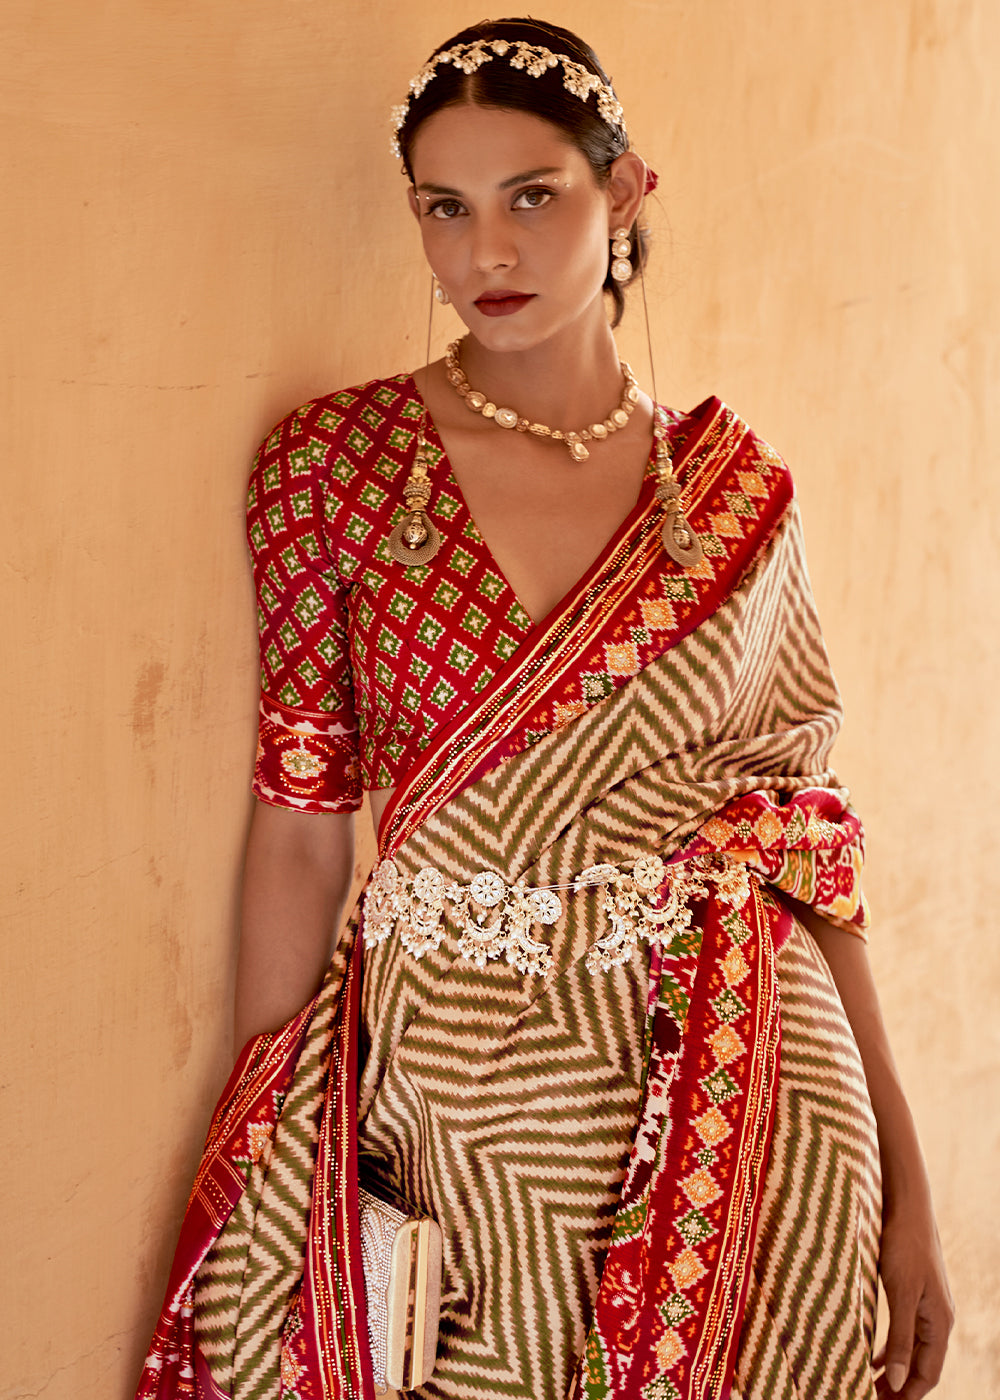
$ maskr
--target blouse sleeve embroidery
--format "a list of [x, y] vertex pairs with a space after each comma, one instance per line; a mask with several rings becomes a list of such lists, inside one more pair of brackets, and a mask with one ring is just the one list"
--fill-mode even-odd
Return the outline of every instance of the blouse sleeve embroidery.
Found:
[[307, 433], [308, 410], [301, 410], [280, 423], [259, 450], [251, 473], [246, 522], [257, 595], [261, 674], [261, 692], [258, 746], [252, 791], [270, 804], [308, 812], [350, 812], [359, 809], [362, 799], [357, 725], [349, 656], [345, 590], [325, 545], [323, 494], [317, 475], [325, 460], [328, 445]]

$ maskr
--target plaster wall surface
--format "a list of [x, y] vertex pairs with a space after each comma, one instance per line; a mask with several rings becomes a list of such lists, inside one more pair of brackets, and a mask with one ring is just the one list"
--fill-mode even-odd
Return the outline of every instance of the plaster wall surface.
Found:
[[[176, 1230], [211, 1105], [227, 1071], [236, 902], [256, 710], [252, 601], [242, 537], [243, 485], [254, 446], [278, 417], [313, 394], [421, 362], [427, 279], [388, 144], [387, 111], [433, 44], [482, 12], [466, 0], [438, 4], [147, 0], [8, 0], [0, 16], [6, 80], [0, 93], [0, 277], [5, 327], [0, 395], [5, 673], [0, 807], [3, 1171], [0, 1399], [97, 1400], [130, 1395], [159, 1303]], [[1000, 10], [991, 0], [842, 0], [834, 7], [787, 1], [552, 2], [546, 14], [588, 36], [613, 72], [637, 147], [659, 171], [649, 302], [660, 398], [684, 408], [719, 392], [791, 461], [802, 497], [814, 584], [849, 713], [837, 760], [869, 827], [872, 951], [899, 1060], [922, 1129], [959, 1309], [941, 1396], [1000, 1395], [1000, 1221], [994, 1200], [1000, 1115], [1000, 950], [993, 926], [1000, 893], [997, 823], [989, 816], [998, 781], [999, 392]], [[619, 343], [648, 384], [641, 311], [634, 303]], [[454, 327], [441, 315], [436, 349]]]

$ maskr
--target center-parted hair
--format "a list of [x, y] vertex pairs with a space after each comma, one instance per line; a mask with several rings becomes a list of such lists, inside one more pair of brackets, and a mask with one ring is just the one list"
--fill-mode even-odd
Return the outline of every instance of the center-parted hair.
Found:
[[[414, 138], [424, 121], [441, 109], [470, 103], [484, 107], [526, 112], [549, 122], [585, 156], [599, 187], [607, 183], [612, 162], [629, 148], [625, 130], [602, 119], [592, 98], [584, 100], [564, 88], [561, 67], [548, 69], [536, 78], [500, 59], [492, 59], [468, 74], [451, 64], [441, 64], [420, 95], [413, 97], [398, 135], [405, 175], [413, 182], [412, 153]], [[465, 29], [438, 46], [435, 55], [461, 44], [495, 40], [520, 41], [566, 54], [611, 86], [611, 82], [594, 51], [574, 33], [558, 26], [524, 17], [483, 22]], [[624, 309], [624, 287], [631, 284], [647, 254], [646, 236], [636, 223], [631, 230], [633, 275], [627, 282], [619, 283], [610, 274], [610, 261], [602, 288], [614, 302], [613, 326], [619, 325]]]

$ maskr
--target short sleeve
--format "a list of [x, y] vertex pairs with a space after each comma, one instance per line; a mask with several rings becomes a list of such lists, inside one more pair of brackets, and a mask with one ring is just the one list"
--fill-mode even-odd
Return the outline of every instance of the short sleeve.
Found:
[[320, 479], [328, 444], [309, 435], [307, 407], [280, 423], [260, 448], [251, 472], [247, 511], [247, 528], [257, 597], [261, 676], [258, 749], [252, 788], [257, 797], [270, 804], [306, 812], [346, 813], [359, 809], [362, 800], [357, 723], [355, 715], [344, 587], [325, 545], [324, 496]]

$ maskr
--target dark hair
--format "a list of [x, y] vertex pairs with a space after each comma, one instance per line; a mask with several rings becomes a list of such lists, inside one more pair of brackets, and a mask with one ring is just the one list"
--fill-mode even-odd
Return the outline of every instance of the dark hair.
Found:
[[[592, 95], [584, 101], [564, 88], [562, 66], [548, 69], [536, 79], [505, 62], [492, 60], [467, 75], [452, 64], [440, 64], [420, 96], [412, 98], [398, 137], [405, 175], [413, 182], [411, 159], [414, 137], [424, 121], [443, 108], [471, 103], [485, 107], [529, 112], [555, 125], [586, 158], [599, 186], [607, 183], [611, 163], [629, 148], [624, 128], [609, 125], [599, 114]], [[610, 86], [610, 81], [594, 51], [572, 32], [555, 25], [524, 18], [484, 21], [459, 32], [435, 49], [434, 55], [459, 45], [495, 40], [520, 41], [566, 54]], [[602, 289], [614, 299], [613, 327], [619, 324], [625, 307], [624, 288], [632, 283], [647, 255], [647, 234], [635, 223], [630, 231], [632, 275], [624, 284], [617, 281], [610, 274], [611, 257]]]

